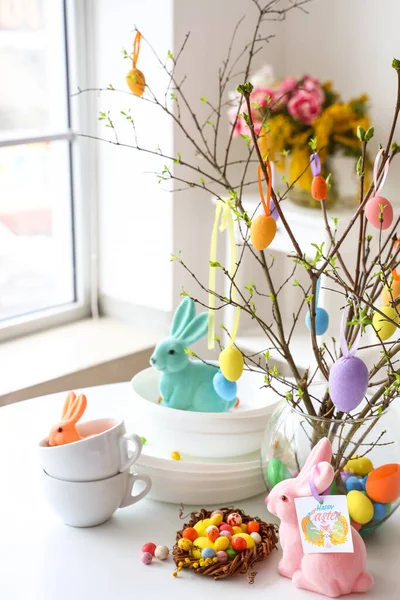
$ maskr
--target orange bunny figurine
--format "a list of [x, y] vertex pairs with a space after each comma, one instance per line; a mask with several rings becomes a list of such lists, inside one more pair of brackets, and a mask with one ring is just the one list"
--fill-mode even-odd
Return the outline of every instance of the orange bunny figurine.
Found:
[[76, 424], [83, 415], [86, 409], [87, 403], [86, 395], [82, 394], [78, 396], [73, 392], [69, 392], [64, 405], [61, 420], [58, 424], [53, 426], [50, 432], [48, 440], [49, 446], [58, 446], [78, 441], [82, 439], [77, 430]]

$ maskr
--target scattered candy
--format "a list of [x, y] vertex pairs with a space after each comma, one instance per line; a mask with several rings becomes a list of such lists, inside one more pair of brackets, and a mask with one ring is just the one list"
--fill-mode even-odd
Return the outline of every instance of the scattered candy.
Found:
[[169, 555], [169, 551], [168, 547], [161, 545], [159, 546], [157, 546], [154, 553], [155, 558], [159, 559], [160, 560], [165, 560], [167, 559]]
[[233, 549], [237, 552], [240, 552], [246, 549], [247, 549], [247, 545], [246, 541], [243, 537], [239, 536], [232, 538], [232, 545]]
[[192, 527], [187, 527], [189, 528], [185, 528], [182, 533], [183, 537], [193, 542], [199, 537], [197, 530]]
[[183, 550], [187, 552], [189, 552], [191, 549], [193, 545], [192, 541], [188, 539], [182, 538], [178, 541], [178, 547]]
[[400, 494], [400, 464], [386, 464], [371, 472], [368, 477], [366, 483], [366, 490], [369, 497], [376, 502], [383, 504], [396, 501]]
[[206, 529], [207, 536], [212, 542], [216, 542], [214, 541], [219, 537], [220, 533], [218, 527], [215, 525], [211, 525]]
[[141, 561], [142, 563], [147, 565], [151, 564], [153, 557], [151, 553], [149, 552], [143, 552], [141, 556]]
[[261, 536], [257, 531], [256, 533], [255, 531], [250, 534], [256, 545], [260, 543], [262, 540]]
[[353, 475], [349, 477], [346, 481], [345, 485], [347, 493], [348, 492], [354, 490], [363, 491], [364, 489], [362, 482], [359, 478]]
[[156, 545], [153, 543], [147, 543], [142, 546], [142, 552], [144, 553], [148, 552], [149, 553], [153, 556], [156, 548]]
[[237, 513], [233, 512], [228, 515], [226, 519], [227, 524], [231, 526], [232, 528], [235, 526], [240, 526], [242, 522], [242, 518], [239, 513]]
[[172, 455], [170, 455], [173, 460], [179, 461], [181, 458], [181, 456], [179, 452], [175, 451], [170, 454]]
[[227, 552], [221, 550], [217, 552], [217, 557], [219, 561], [219, 562], [223, 564], [228, 562], [229, 559], [228, 556]]
[[217, 552], [225, 550], [229, 547], [230, 543], [230, 538], [221, 535], [220, 537], [215, 540], [214, 544], [214, 548]]
[[371, 501], [362, 491], [352, 490], [346, 495], [350, 518], [363, 525], [367, 523], [372, 520], [374, 511], [373, 505]]
[[258, 522], [255, 521], [251, 521], [247, 523], [247, 531], [250, 535], [251, 534], [254, 532], [259, 532], [260, 526]]

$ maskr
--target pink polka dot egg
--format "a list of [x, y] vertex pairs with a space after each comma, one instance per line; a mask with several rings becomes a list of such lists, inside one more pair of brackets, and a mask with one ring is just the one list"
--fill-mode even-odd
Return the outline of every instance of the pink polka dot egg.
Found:
[[378, 195], [370, 198], [366, 204], [365, 209], [365, 214], [368, 221], [374, 228], [385, 230], [391, 226], [393, 219], [393, 208], [388, 199]]

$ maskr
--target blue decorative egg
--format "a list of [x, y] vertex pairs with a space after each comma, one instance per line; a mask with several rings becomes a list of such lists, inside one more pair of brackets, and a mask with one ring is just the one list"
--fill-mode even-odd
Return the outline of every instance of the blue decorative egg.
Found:
[[345, 485], [347, 493], [348, 492], [353, 490], [362, 491], [364, 490], [363, 483], [362, 485], [362, 480], [355, 476], [351, 476], [346, 480]]
[[373, 502], [374, 511], [373, 516], [373, 520], [381, 521], [386, 515], [386, 506], [385, 504]]
[[[324, 308], [318, 307], [316, 309], [315, 321], [315, 325], [316, 335], [323, 335], [327, 330], [329, 326], [329, 316], [327, 312]], [[311, 323], [310, 312], [307, 312], [305, 320], [308, 330], [311, 331]]]
[[365, 490], [367, 478], [368, 478], [368, 475], [365, 476], [361, 479], [362, 487], [363, 485], [362, 489]]
[[219, 369], [218, 372], [214, 375], [213, 380], [213, 386], [215, 391], [219, 397], [228, 402], [233, 400], [237, 395], [237, 383], [227, 380]]

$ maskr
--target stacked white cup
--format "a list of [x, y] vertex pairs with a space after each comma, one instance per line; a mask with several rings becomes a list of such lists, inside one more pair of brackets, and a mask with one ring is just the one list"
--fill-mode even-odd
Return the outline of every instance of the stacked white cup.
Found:
[[[81, 439], [75, 442], [53, 446], [49, 445], [48, 439], [43, 439], [39, 444], [39, 458], [42, 470], [42, 480], [46, 497], [51, 507], [67, 525], [78, 527], [89, 527], [101, 524], [109, 519], [117, 509], [127, 507], [141, 500], [151, 489], [151, 479], [146, 475], [130, 474], [130, 468], [140, 456], [142, 448], [141, 438], [134, 433], [126, 433], [124, 421], [106, 418], [88, 421], [75, 426]], [[140, 481], [145, 484], [144, 489], [136, 495], [132, 494], [135, 483]]]

